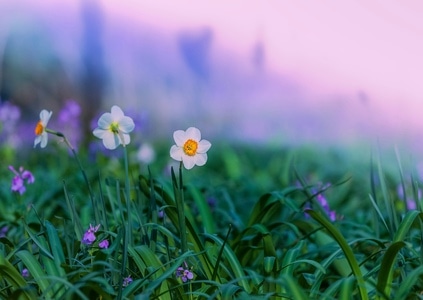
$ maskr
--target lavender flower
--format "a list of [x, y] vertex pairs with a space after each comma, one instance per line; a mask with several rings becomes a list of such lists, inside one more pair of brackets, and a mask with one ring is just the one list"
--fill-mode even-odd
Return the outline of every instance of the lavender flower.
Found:
[[18, 192], [21, 195], [25, 193], [26, 189], [25, 184], [30, 184], [34, 183], [35, 179], [33, 175], [30, 171], [26, 170], [21, 166], [17, 172], [13, 166], [9, 166], [9, 170], [13, 172], [15, 175], [12, 180], [11, 190], [14, 192]]
[[329, 218], [331, 221], [335, 221], [337, 217], [336, 214], [336, 212], [331, 210], [327, 201], [325, 197], [321, 193], [316, 196], [316, 199], [318, 203], [319, 203], [327, 214]]
[[0, 103], [0, 130], [1, 134], [0, 137], [0, 141], [5, 145], [10, 145], [15, 148], [20, 144], [21, 140], [20, 136], [16, 133], [17, 123], [19, 121], [21, 114], [19, 107], [12, 104], [8, 102], [3, 102], [5, 103]]
[[8, 231], [9, 227], [8, 229], [8, 226], [3, 226], [0, 230], [0, 238], [2, 237], [6, 237], [6, 235]]
[[65, 134], [74, 145], [78, 145], [80, 141], [81, 137], [81, 123], [80, 125], [81, 108], [78, 102], [72, 99], [67, 99], [64, 106], [60, 111], [58, 117], [58, 121], [57, 128], [59, 128], [61, 132]]
[[22, 269], [21, 274], [23, 277], [29, 277], [29, 272], [27, 268], [23, 268], [25, 269]]
[[123, 279], [123, 283], [122, 286], [124, 287], [128, 286], [132, 281], [133, 283], [133, 278], [132, 280], [131, 275], [128, 275], [128, 277], [126, 277]]
[[181, 278], [181, 279], [184, 283], [188, 281], [193, 279], [194, 275], [190, 270], [189, 268], [188, 270], [188, 266], [185, 262], [185, 268], [183, 267], [178, 267], [175, 273], [175, 275], [177, 278]]
[[103, 249], [108, 249], [109, 245], [109, 241], [108, 240], [104, 240], [99, 243], [99, 247]]
[[91, 245], [96, 239], [95, 233], [97, 232], [100, 226], [100, 224], [94, 227], [90, 224], [90, 225], [89, 229], [85, 232], [83, 238], [81, 242], [84, 244], [89, 245]]
[[422, 193], [421, 189], [417, 189], [417, 199], [414, 199], [414, 197], [410, 197], [408, 196], [413, 194], [413, 193], [407, 189], [407, 196], [406, 198], [406, 193], [404, 192], [402, 184], [399, 184], [397, 187], [397, 192], [398, 196], [406, 201], [406, 206], [407, 210], [413, 210], [417, 209], [417, 205], [416, 201], [419, 201], [422, 197]]

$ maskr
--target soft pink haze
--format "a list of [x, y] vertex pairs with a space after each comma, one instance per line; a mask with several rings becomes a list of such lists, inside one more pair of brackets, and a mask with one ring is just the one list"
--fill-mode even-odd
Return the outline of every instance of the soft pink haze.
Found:
[[[214, 33], [209, 59], [218, 70], [224, 83], [225, 68], [238, 69], [249, 76], [253, 73], [250, 66], [254, 49], [262, 45], [264, 56], [264, 81], [255, 95], [245, 95], [234, 90], [243, 88], [230, 82], [227, 90], [223, 91], [218, 78], [214, 82], [219, 87], [215, 90], [205, 90], [206, 103], [190, 105], [192, 115], [196, 111], [219, 115], [218, 124], [213, 127], [218, 132], [230, 132], [228, 126], [239, 126], [238, 134], [256, 138], [276, 127], [284, 134], [270, 134], [270, 138], [279, 137], [301, 138], [302, 134], [306, 135], [305, 141], [317, 139], [315, 127], [322, 126], [321, 134], [335, 137], [368, 135], [369, 139], [388, 138], [393, 146], [403, 138], [416, 139], [422, 138], [423, 124], [421, 114], [423, 103], [423, 2], [416, 0], [393, 1], [371, 0], [361, 0], [285, 1], [281, 0], [253, 1], [234, 0], [230, 1], [189, 1], [91, 0], [99, 5], [104, 16], [104, 41], [116, 34], [132, 41], [139, 30], [151, 30], [155, 35], [151, 39], [163, 40], [163, 62], [180, 59], [172, 43], [181, 31], [209, 28]], [[21, 0], [8, 5], [0, 3], [8, 21], [29, 12], [43, 14], [45, 22], [60, 23], [77, 42], [80, 37], [81, 25], [76, 21], [82, 1], [59, 1], [47, 0], [40, 2]], [[115, 73], [116, 87], [110, 90], [109, 99], [125, 99], [131, 104], [139, 100], [134, 91], [139, 84], [137, 70], [133, 65], [133, 57], [120, 58], [114, 50], [125, 45], [113, 45], [105, 48], [105, 58], [111, 69], [124, 66], [126, 78]], [[166, 101], [161, 99], [170, 98], [177, 103], [184, 95], [165, 94], [160, 89], [155, 94], [154, 103], [161, 106], [160, 110], [147, 103], [145, 107], [161, 114], [161, 120], [170, 117], [174, 111], [184, 113], [183, 109], [173, 108], [171, 112], [165, 112], [162, 107]], [[61, 51], [71, 57], [76, 50], [71, 48], [74, 42], [70, 39]], [[277, 90], [274, 84], [278, 77], [290, 88]], [[53, 12], [67, 13], [67, 18], [61, 15], [60, 22]], [[268, 120], [286, 120], [281, 123], [265, 124]], [[132, 33], [128, 35], [121, 31], [129, 28]], [[59, 38], [66, 42], [68, 35], [64, 34]], [[5, 35], [5, 26], [0, 32], [0, 38]], [[55, 31], [60, 33], [61, 27], [56, 26]], [[282, 92], [285, 98], [276, 97]], [[306, 115], [295, 115], [304, 111]], [[297, 119], [298, 125], [292, 125]]]

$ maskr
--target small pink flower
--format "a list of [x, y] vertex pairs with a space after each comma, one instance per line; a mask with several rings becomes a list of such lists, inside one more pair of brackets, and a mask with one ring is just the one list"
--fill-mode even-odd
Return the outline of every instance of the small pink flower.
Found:
[[99, 247], [103, 249], [108, 249], [109, 245], [109, 241], [108, 240], [104, 240], [99, 243]]
[[87, 245], [91, 245], [96, 239], [95, 233], [97, 232], [100, 226], [100, 224], [94, 227], [90, 224], [90, 225], [89, 229], [85, 232], [82, 241], [82, 243]]

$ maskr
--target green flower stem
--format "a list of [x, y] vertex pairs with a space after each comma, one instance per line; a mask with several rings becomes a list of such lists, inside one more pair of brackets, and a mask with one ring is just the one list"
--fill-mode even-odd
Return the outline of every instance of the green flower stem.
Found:
[[129, 242], [131, 246], [133, 243], [132, 235], [131, 216], [130, 218], [131, 204], [130, 189], [129, 170], [128, 159], [127, 148], [126, 148], [124, 143], [122, 143], [124, 151], [124, 155], [125, 175], [125, 190], [126, 196], [127, 216], [127, 226], [126, 230], [127, 236], [127, 242]]
[[63, 133], [51, 130], [46, 128], [45, 131], [51, 134], [53, 134], [59, 137], [61, 137], [66, 144], [72, 152], [75, 159], [82, 173], [84, 180], [85, 181], [88, 188], [89, 193], [93, 208], [95, 217], [95, 223], [99, 225], [100, 219], [97, 209], [96, 208], [93, 194], [91, 186], [85, 171], [73, 146], [72, 145]]
[[181, 251], [183, 255], [187, 250], [187, 239], [185, 219], [184, 204], [183, 182], [182, 175], [182, 160], [179, 167], [179, 185], [176, 179], [173, 169], [171, 169], [174, 192], [174, 194], [176, 203], [180, 233], [181, 243]]

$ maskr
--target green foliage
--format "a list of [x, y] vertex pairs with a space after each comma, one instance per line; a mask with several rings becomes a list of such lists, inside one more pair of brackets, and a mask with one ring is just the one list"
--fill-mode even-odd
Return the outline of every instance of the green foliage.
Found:
[[[167, 156], [139, 174], [139, 164], [130, 161], [130, 147], [125, 148], [122, 161], [97, 154], [94, 162], [84, 155], [77, 163], [62, 150], [48, 154], [50, 158], [28, 159], [28, 170], [32, 165], [37, 180], [22, 197], [11, 193], [6, 179], [1, 181], [0, 228], [7, 226], [7, 233], [0, 238], [0, 298], [11, 299], [243, 299], [417, 299], [423, 289], [422, 213], [419, 193], [420, 183], [413, 170], [409, 175], [397, 156], [397, 168], [385, 167], [380, 156], [369, 164], [361, 163], [343, 153], [319, 153], [318, 149], [286, 149], [220, 146], [215, 143], [206, 166], [190, 170], [167, 168]], [[96, 240], [90, 245], [81, 242], [90, 225], [101, 225], [95, 233]], [[333, 218], [318, 197], [324, 197], [338, 218]], [[410, 196], [417, 210], [407, 209], [407, 200]], [[66, 157], [60, 165], [51, 161], [60, 155]], [[110, 242], [107, 249], [99, 247], [103, 240]], [[398, 195], [396, 187], [401, 185], [404, 195]], [[193, 274], [192, 279], [182, 280], [184, 274]], [[41, 167], [37, 160], [45, 160], [47, 168]], [[23, 276], [23, 269], [28, 269], [29, 276]], [[1, 178], [12, 178], [6, 174]]]

